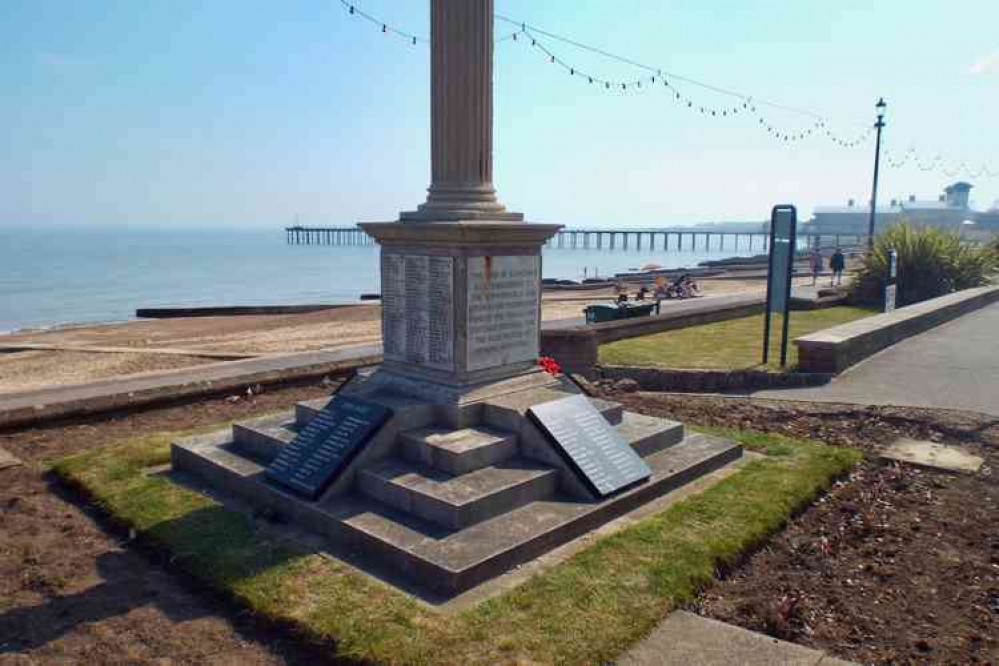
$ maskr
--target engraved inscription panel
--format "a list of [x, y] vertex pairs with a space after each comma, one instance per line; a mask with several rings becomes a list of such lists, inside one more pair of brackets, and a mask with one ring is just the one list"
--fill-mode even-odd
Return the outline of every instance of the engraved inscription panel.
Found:
[[428, 267], [428, 325], [427, 334], [428, 340], [427, 365], [437, 368], [449, 370], [454, 370], [454, 325], [455, 317], [453, 297], [453, 259], [449, 257], [430, 257]]
[[385, 359], [405, 360], [406, 347], [405, 342], [406, 335], [405, 320], [405, 256], [383, 252], [381, 259], [381, 279], [382, 285], [381, 296], [383, 312], [382, 319], [383, 347]]
[[429, 256], [406, 256], [405, 261], [404, 297], [405, 301], [405, 360], [410, 363], [421, 364], [426, 363], [429, 343], [428, 332], [429, 323], [428, 276]]
[[385, 360], [405, 362], [446, 370], [454, 370], [454, 320], [453, 283], [454, 261], [452, 257], [398, 254], [383, 252], [382, 263], [383, 346]]
[[531, 407], [528, 412], [530, 417], [554, 444], [563, 457], [598, 497], [603, 497], [651, 477], [651, 469], [622, 438], [585, 396], [577, 395]]
[[345, 396], [335, 396], [301, 431], [294, 441], [283, 447], [278, 455], [266, 470], [267, 477], [311, 499], [317, 498], [346, 466], [390, 416], [390, 410], [384, 406]]
[[498, 256], [494, 257], [476, 257], [468, 259], [468, 295], [467, 328], [468, 369], [473, 371], [536, 359], [539, 352], [540, 263], [539, 256]]

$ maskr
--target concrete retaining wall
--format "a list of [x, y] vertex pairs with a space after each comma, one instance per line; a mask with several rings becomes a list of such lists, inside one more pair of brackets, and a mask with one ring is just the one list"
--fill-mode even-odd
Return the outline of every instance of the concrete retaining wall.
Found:
[[999, 300], [999, 287], [992, 286], [966, 290], [908, 306], [887, 314], [876, 315], [795, 339], [799, 354], [799, 370], [808, 373], [838, 373], [881, 350], [907, 338], [918, 334]]
[[327, 376], [334, 377], [347, 375], [360, 368], [382, 362], [380, 346], [348, 349], [337, 352], [307, 352], [163, 371], [113, 378], [77, 385], [69, 385], [0, 395], [0, 431], [112, 411], [127, 410], [194, 400], [236, 392], [242, 393], [251, 386], [271, 386], [311, 381]]
[[760, 370], [712, 370], [647, 368], [627, 366], [598, 366], [597, 373], [601, 379], [608, 380], [630, 379], [635, 381], [640, 389], [650, 391], [705, 392], [810, 386], [827, 384], [833, 375], [825, 374], [790, 372], [785, 373]]
[[[741, 297], [727, 298], [721, 302], [717, 299], [706, 299], [702, 301], [691, 301], [691, 307], [681, 311], [671, 311], [668, 306], [664, 314], [558, 329], [543, 329], [541, 335], [542, 355], [554, 357], [566, 371], [593, 377], [598, 357], [598, 348], [600, 344], [694, 326], [740, 318], [762, 313], [765, 307], [765, 296], [752, 294]], [[830, 307], [842, 304], [844, 295], [824, 296], [817, 300], [802, 298], [791, 298], [791, 310], [807, 310]]]
[[541, 342], [542, 355], [554, 357], [565, 371], [592, 377], [597, 363], [597, 351], [600, 344], [692, 326], [739, 318], [763, 312], [765, 303], [762, 296], [754, 295], [722, 303], [712, 303], [709, 299], [703, 302], [704, 307], [683, 312], [671, 312], [645, 317], [639, 317], [562, 329], [542, 329]]

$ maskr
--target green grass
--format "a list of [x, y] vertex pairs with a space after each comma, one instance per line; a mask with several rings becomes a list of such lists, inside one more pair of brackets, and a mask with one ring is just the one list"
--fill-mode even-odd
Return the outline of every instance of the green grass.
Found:
[[714, 434], [742, 442], [747, 448], [769, 456], [749, 463], [714, 486], [595, 544], [508, 592], [455, 615], [439, 613], [382, 584], [255, 525], [251, 519], [146, 469], [169, 462], [169, 442], [182, 434], [157, 434], [57, 461], [53, 471], [66, 482], [86, 493], [117, 521], [133, 529], [149, 544], [171, 552], [174, 562], [212, 586], [227, 592], [255, 613], [291, 627], [296, 634], [308, 640], [334, 640], [339, 655], [387, 663], [598, 663], [615, 658], [652, 629], [664, 616], [711, 583], [718, 567], [728, 565], [779, 529], [790, 514], [803, 507], [860, 459], [858, 453], [809, 441], [743, 432], [712, 430]]
[[[764, 323], [763, 314], [743, 318], [675, 330], [601, 345], [598, 356], [600, 364], [671, 368], [740, 369], [755, 367], [761, 364]], [[797, 363], [797, 348], [791, 341], [795, 338], [875, 314], [874, 310], [863, 308], [842, 306], [810, 311], [795, 311], [790, 314], [788, 356], [789, 367], [795, 367]], [[771, 367], [778, 364], [782, 316], [773, 316], [771, 336]]]

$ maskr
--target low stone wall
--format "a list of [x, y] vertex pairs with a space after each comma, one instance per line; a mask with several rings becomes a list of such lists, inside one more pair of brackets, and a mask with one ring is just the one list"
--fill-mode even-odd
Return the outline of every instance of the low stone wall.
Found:
[[918, 334], [999, 300], [999, 287], [990, 286], [962, 291], [901, 308], [891, 313], [876, 315], [798, 338], [793, 342], [798, 346], [799, 370], [806, 373], [827, 373], [836, 374], [881, 350], [907, 338]]
[[[712, 299], [690, 302], [696, 307], [681, 312], [668, 310], [662, 314], [559, 329], [543, 329], [541, 335], [542, 355], [554, 357], [566, 371], [593, 377], [598, 359], [598, 348], [600, 344], [694, 326], [740, 318], [762, 313], [765, 307], [765, 298], [761, 295], [748, 295], [742, 298], [731, 299], [719, 304]], [[827, 295], [816, 300], [805, 298], [792, 298], [790, 304], [791, 310], [808, 310], [831, 307], [842, 304], [846, 296], [840, 293], [835, 295]]]
[[627, 366], [597, 366], [596, 375], [602, 380], [608, 381], [633, 380], [639, 390], [685, 392], [725, 392], [723, 391], [812, 386], [828, 383], [833, 375], [821, 373], [781, 372], [770, 372], [763, 370], [715, 370], [647, 368]]
[[763, 312], [765, 303], [763, 296], [752, 296], [718, 305], [705, 300], [703, 308], [682, 312], [671, 312], [645, 317], [639, 317], [561, 329], [543, 329], [541, 333], [541, 355], [554, 357], [565, 371], [592, 377], [597, 363], [598, 348], [600, 344], [682, 328], [744, 317]]

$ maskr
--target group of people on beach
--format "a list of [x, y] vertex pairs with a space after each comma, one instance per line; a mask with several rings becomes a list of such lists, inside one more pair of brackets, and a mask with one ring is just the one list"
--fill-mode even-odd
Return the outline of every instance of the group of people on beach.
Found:
[[[830, 258], [830, 286], [837, 285], [841, 285], [843, 272], [845, 269], [845, 257], [841, 249], [837, 247]], [[810, 257], [810, 265], [813, 279], [812, 286], [816, 285], [818, 277], [824, 269], [824, 260], [820, 248], [816, 247], [811, 250]]]
[[[692, 298], [700, 295], [700, 287], [694, 279], [688, 274], [684, 274], [671, 281], [663, 277], [656, 279], [653, 291], [643, 284], [636, 293], [636, 301], [646, 301], [651, 293], [651, 300], [655, 301], [657, 314], [659, 309], [659, 303], [663, 300]], [[617, 306], [627, 305], [629, 298], [626, 286], [619, 280]]]

